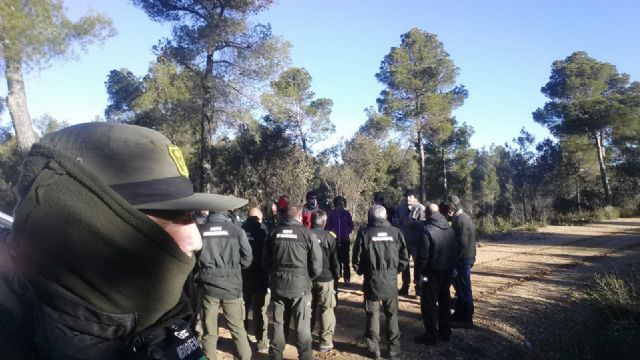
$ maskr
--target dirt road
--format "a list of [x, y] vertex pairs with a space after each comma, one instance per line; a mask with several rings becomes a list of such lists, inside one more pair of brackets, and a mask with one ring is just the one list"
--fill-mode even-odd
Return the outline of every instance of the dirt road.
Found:
[[[499, 359], [536, 353], [548, 341], [564, 333], [580, 315], [580, 303], [576, 301], [595, 272], [623, 271], [631, 266], [640, 267], [640, 218], [630, 218], [572, 227], [548, 226], [536, 232], [507, 234], [490, 241], [481, 241], [472, 275], [472, 280], [476, 309], [475, 328], [466, 330], [454, 329], [452, 341], [433, 347], [412, 344], [412, 339], [423, 332], [419, 308], [419, 299], [400, 297], [400, 323], [404, 359]], [[337, 311], [337, 326], [334, 340], [336, 349], [328, 353], [314, 353], [317, 359], [361, 359], [367, 357], [360, 343], [364, 329], [364, 314], [362, 308], [361, 278], [356, 277], [351, 286], [340, 293]], [[231, 359], [229, 334], [222, 330], [219, 359]], [[294, 346], [287, 345], [284, 358], [297, 359], [297, 353]], [[268, 359], [266, 355], [255, 353], [254, 359]], [[386, 350], [383, 340], [382, 353]]]

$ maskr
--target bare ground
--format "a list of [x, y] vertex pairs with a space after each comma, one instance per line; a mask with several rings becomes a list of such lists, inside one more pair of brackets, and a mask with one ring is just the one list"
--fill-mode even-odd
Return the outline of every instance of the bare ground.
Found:
[[[631, 267], [640, 268], [640, 218], [628, 218], [571, 227], [561, 226], [547, 226], [536, 232], [521, 232], [502, 235], [493, 240], [480, 242], [476, 264], [471, 273], [476, 308], [475, 321], [476, 327], [472, 329], [454, 329], [451, 341], [432, 347], [413, 344], [412, 339], [423, 332], [419, 307], [419, 299], [400, 297], [399, 313], [403, 359], [456, 359], [553, 358], [553, 348], [547, 345], [562, 346], [587, 309], [584, 301], [584, 290], [596, 272], [625, 271]], [[361, 278], [356, 276], [349, 287], [340, 292], [338, 305], [336, 309], [337, 325], [334, 341], [336, 349], [327, 353], [314, 352], [316, 359], [362, 359], [367, 357], [361, 342], [364, 329], [364, 313], [362, 306]], [[232, 359], [230, 335], [222, 328], [218, 359]], [[286, 345], [285, 359], [297, 359], [297, 352], [293, 345]], [[266, 355], [254, 353], [254, 359], [268, 359]], [[384, 339], [381, 344], [383, 355], [386, 347]], [[314, 339], [314, 350], [318, 344]]]

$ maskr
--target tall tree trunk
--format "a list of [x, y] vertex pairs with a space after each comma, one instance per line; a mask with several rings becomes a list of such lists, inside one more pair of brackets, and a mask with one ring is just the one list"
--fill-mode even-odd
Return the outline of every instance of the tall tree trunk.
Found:
[[422, 136], [422, 132], [418, 129], [417, 136], [418, 144], [419, 160], [420, 162], [419, 166], [420, 188], [420, 202], [423, 204], [426, 196], [425, 183], [425, 175], [424, 171], [425, 167], [425, 156], [423, 140]]
[[526, 204], [526, 172], [525, 174], [526, 166], [524, 160], [524, 156], [523, 154], [522, 169], [522, 179], [523, 177], [522, 184], [522, 196], [523, 214], [525, 223], [528, 222]]
[[606, 171], [605, 161], [604, 163], [605, 151], [602, 142], [602, 132], [595, 132], [594, 136], [598, 153], [599, 168], [605, 196], [606, 205], [612, 205], [611, 189], [609, 183]]
[[16, 136], [17, 147], [21, 153], [25, 153], [29, 151], [36, 139], [28, 109], [22, 71], [22, 64], [20, 60], [16, 61], [5, 57], [5, 77], [7, 80], [7, 87], [8, 91], [7, 100], [7, 104], [13, 124]]
[[576, 178], [576, 192], [577, 200], [578, 212], [580, 215], [582, 214], [581, 209], [580, 189], [579, 186], [579, 179], [577, 175]]
[[201, 107], [201, 111], [199, 151], [199, 157], [200, 177], [197, 185], [199, 192], [207, 192], [209, 186], [211, 164], [208, 157], [210, 136], [212, 129], [212, 121], [213, 113], [212, 109], [213, 97], [212, 83], [213, 77], [213, 53], [214, 55], [213, 45], [207, 50], [206, 64], [203, 79], [203, 95]]
[[447, 175], [446, 161], [445, 156], [446, 156], [444, 148], [444, 146], [441, 151], [442, 170], [443, 176], [443, 188], [444, 194], [443, 194], [445, 198], [450, 194], [448, 192]]

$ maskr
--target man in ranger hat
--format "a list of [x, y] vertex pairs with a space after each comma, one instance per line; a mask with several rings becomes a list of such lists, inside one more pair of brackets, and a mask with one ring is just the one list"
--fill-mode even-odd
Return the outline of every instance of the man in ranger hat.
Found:
[[198, 359], [204, 356], [192, 331], [193, 313], [183, 291], [184, 284], [195, 263], [193, 253], [202, 247], [201, 237], [191, 215], [194, 210], [224, 210], [244, 205], [246, 200], [222, 195], [194, 193], [185, 162], [180, 150], [158, 131], [131, 125], [100, 123], [88, 123], [72, 126], [45, 136], [32, 147], [22, 166], [22, 173], [17, 189], [19, 196], [12, 236], [16, 264], [32, 291], [21, 295], [32, 303], [34, 356], [54, 359], [139, 358]]

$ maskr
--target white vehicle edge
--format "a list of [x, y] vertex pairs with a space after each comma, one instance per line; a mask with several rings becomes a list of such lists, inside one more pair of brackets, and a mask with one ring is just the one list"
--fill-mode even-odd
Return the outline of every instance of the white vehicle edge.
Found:
[[13, 217], [10, 216], [2, 212], [0, 212], [0, 228], [11, 228], [13, 221]]

